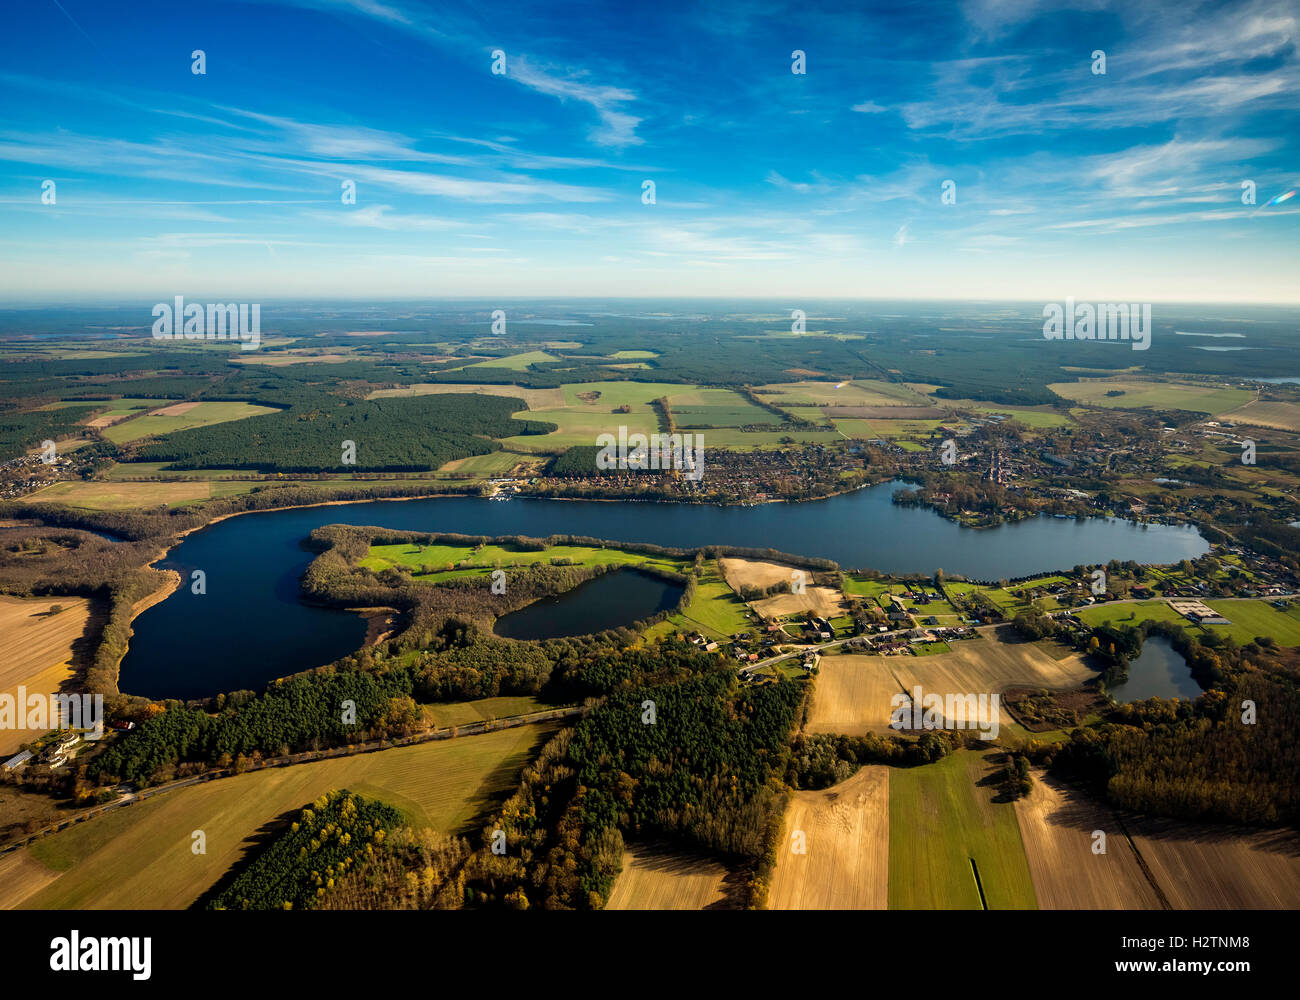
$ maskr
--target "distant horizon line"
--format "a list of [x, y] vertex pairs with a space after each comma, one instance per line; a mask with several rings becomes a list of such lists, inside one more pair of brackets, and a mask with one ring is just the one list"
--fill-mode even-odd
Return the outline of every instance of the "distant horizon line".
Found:
[[[283, 297], [251, 296], [260, 303], [307, 304], [314, 302], [372, 304], [401, 304], [472, 303], [495, 304], [516, 302], [556, 304], [571, 303], [777, 303], [798, 305], [801, 301], [807, 303], [880, 303], [1006, 305], [1041, 305], [1070, 298], [1077, 302], [1133, 302], [1135, 297], [1081, 293], [1076, 293], [1056, 299], [940, 297], [924, 298], [869, 296], [831, 296], [813, 295], [802, 298], [788, 295], [715, 296], [575, 296], [571, 295], [433, 296], [345, 296], [322, 295]], [[41, 308], [46, 309], [133, 305], [159, 300], [147, 294], [138, 295], [71, 299], [0, 299], [0, 310]], [[1152, 305], [1243, 306], [1286, 308], [1300, 308], [1300, 300], [1190, 299], [1142, 299]], [[231, 293], [183, 293], [189, 301], [228, 299]], [[237, 294], [236, 299], [250, 300], [249, 292]], [[170, 293], [161, 301], [171, 301], [176, 293]]]

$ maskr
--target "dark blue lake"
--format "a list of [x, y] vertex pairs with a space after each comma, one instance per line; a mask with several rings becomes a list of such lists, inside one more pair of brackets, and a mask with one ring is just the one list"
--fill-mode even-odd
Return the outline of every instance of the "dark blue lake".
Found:
[[[502, 503], [474, 498], [363, 502], [247, 514], [227, 519], [188, 536], [157, 565], [182, 573], [182, 588], [138, 617], [118, 685], [123, 692], [154, 697], [192, 698], [243, 688], [258, 689], [271, 679], [327, 663], [360, 646], [365, 628], [358, 616], [304, 605], [298, 601], [298, 580], [312, 557], [299, 544], [313, 528], [332, 523], [488, 535], [571, 534], [683, 547], [717, 544], [764, 548], [833, 559], [846, 568], [874, 568], [886, 572], [946, 572], [991, 581], [1116, 559], [1165, 564], [1203, 554], [1210, 546], [1192, 527], [1136, 524], [1098, 518], [1083, 520], [1043, 517], [985, 530], [965, 529], [923, 507], [894, 505], [890, 497], [900, 484], [888, 483], [825, 500], [751, 507], [720, 507], [682, 504], [517, 499]], [[195, 568], [206, 573], [206, 595], [193, 595], [188, 583]]]
[[668, 581], [631, 569], [623, 569], [609, 572], [555, 597], [542, 599], [498, 619], [493, 629], [498, 636], [522, 640], [535, 640], [584, 635], [633, 623], [674, 607], [681, 598], [683, 588]]

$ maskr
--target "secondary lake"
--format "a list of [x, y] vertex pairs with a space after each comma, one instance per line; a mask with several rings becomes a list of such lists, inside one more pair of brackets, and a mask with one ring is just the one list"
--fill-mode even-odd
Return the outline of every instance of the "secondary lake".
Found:
[[497, 635], [518, 640], [535, 640], [585, 635], [643, 620], [675, 606], [682, 596], [683, 588], [663, 579], [630, 569], [609, 572], [555, 597], [541, 599], [498, 619], [494, 629]]
[[1110, 692], [1116, 701], [1125, 704], [1155, 697], [1196, 699], [1203, 691], [1192, 677], [1185, 659], [1172, 645], [1169, 640], [1161, 636], [1153, 635], [1145, 639], [1139, 656], [1129, 664], [1127, 682], [1111, 687]]
[[[1210, 547], [1194, 528], [1094, 518], [1085, 520], [1043, 517], [984, 530], [965, 529], [923, 507], [894, 505], [890, 497], [901, 484], [892, 482], [821, 501], [730, 507], [659, 503], [516, 499], [504, 502], [461, 497], [405, 501], [372, 501], [254, 513], [229, 518], [189, 535], [157, 565], [180, 572], [183, 586], [137, 618], [119, 681], [121, 691], [156, 698], [195, 698], [238, 689], [259, 689], [270, 680], [329, 662], [359, 647], [365, 636], [360, 617], [299, 603], [298, 580], [313, 556], [299, 545], [313, 528], [332, 523], [496, 536], [569, 534], [688, 548], [711, 544], [764, 548], [833, 559], [845, 568], [872, 568], [889, 573], [935, 571], [991, 581], [1116, 559], [1165, 564], [1202, 555]], [[205, 572], [206, 594], [194, 595], [189, 582], [195, 569]]]

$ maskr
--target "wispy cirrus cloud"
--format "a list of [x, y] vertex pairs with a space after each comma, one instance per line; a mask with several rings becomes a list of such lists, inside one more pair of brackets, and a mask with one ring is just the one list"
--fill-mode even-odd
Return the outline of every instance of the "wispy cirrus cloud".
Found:
[[624, 110], [624, 106], [637, 100], [636, 94], [624, 88], [588, 82], [587, 73], [558, 72], [549, 66], [544, 68], [525, 56], [516, 56], [509, 64], [508, 74], [509, 78], [535, 91], [567, 101], [572, 100], [587, 104], [596, 112], [601, 124], [590, 132], [590, 139], [600, 145], [620, 147], [640, 144], [644, 141], [634, 133], [642, 119]]

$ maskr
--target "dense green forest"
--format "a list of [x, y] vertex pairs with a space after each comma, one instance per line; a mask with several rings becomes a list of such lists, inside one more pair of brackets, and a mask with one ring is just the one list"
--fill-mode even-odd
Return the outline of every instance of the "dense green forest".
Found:
[[78, 423], [87, 417], [94, 407], [92, 403], [84, 406], [69, 406], [51, 410], [42, 410], [20, 413], [6, 409], [0, 403], [0, 461], [16, 457], [38, 447], [46, 440], [58, 440], [76, 432]]
[[289, 828], [275, 837], [208, 905], [208, 909], [298, 910], [313, 909], [335, 888], [335, 883], [357, 867], [366, 864], [382, 846], [387, 832], [402, 822], [401, 812], [386, 803], [367, 800], [346, 790], [331, 791], [302, 810]]
[[[762, 899], [785, 804], [789, 740], [805, 697], [806, 682], [788, 681], [742, 688], [725, 667], [679, 643], [666, 643], [651, 665], [653, 682], [625, 687], [596, 706], [572, 731], [557, 736], [524, 775], [519, 789], [484, 829], [484, 848], [478, 852], [468, 888], [478, 902], [518, 907], [601, 908], [620, 869], [624, 840], [665, 836], [722, 855], [751, 870], [749, 898]], [[635, 662], [620, 662], [616, 655], [606, 661], [606, 677], [624, 681], [646, 678]], [[505, 831], [507, 852], [499, 856], [490, 851], [491, 836], [498, 829]]]
[[[523, 401], [508, 397], [473, 395], [435, 395], [374, 401], [344, 400], [292, 408], [284, 412], [180, 431], [141, 449], [138, 456], [143, 461], [165, 461], [171, 469], [225, 468], [269, 472], [372, 471], [393, 472], [434, 470], [451, 460], [498, 450], [500, 446], [488, 438], [527, 434], [543, 434], [555, 429], [550, 423], [512, 420], [511, 414], [525, 408]], [[353, 443], [350, 454], [345, 442]]]

